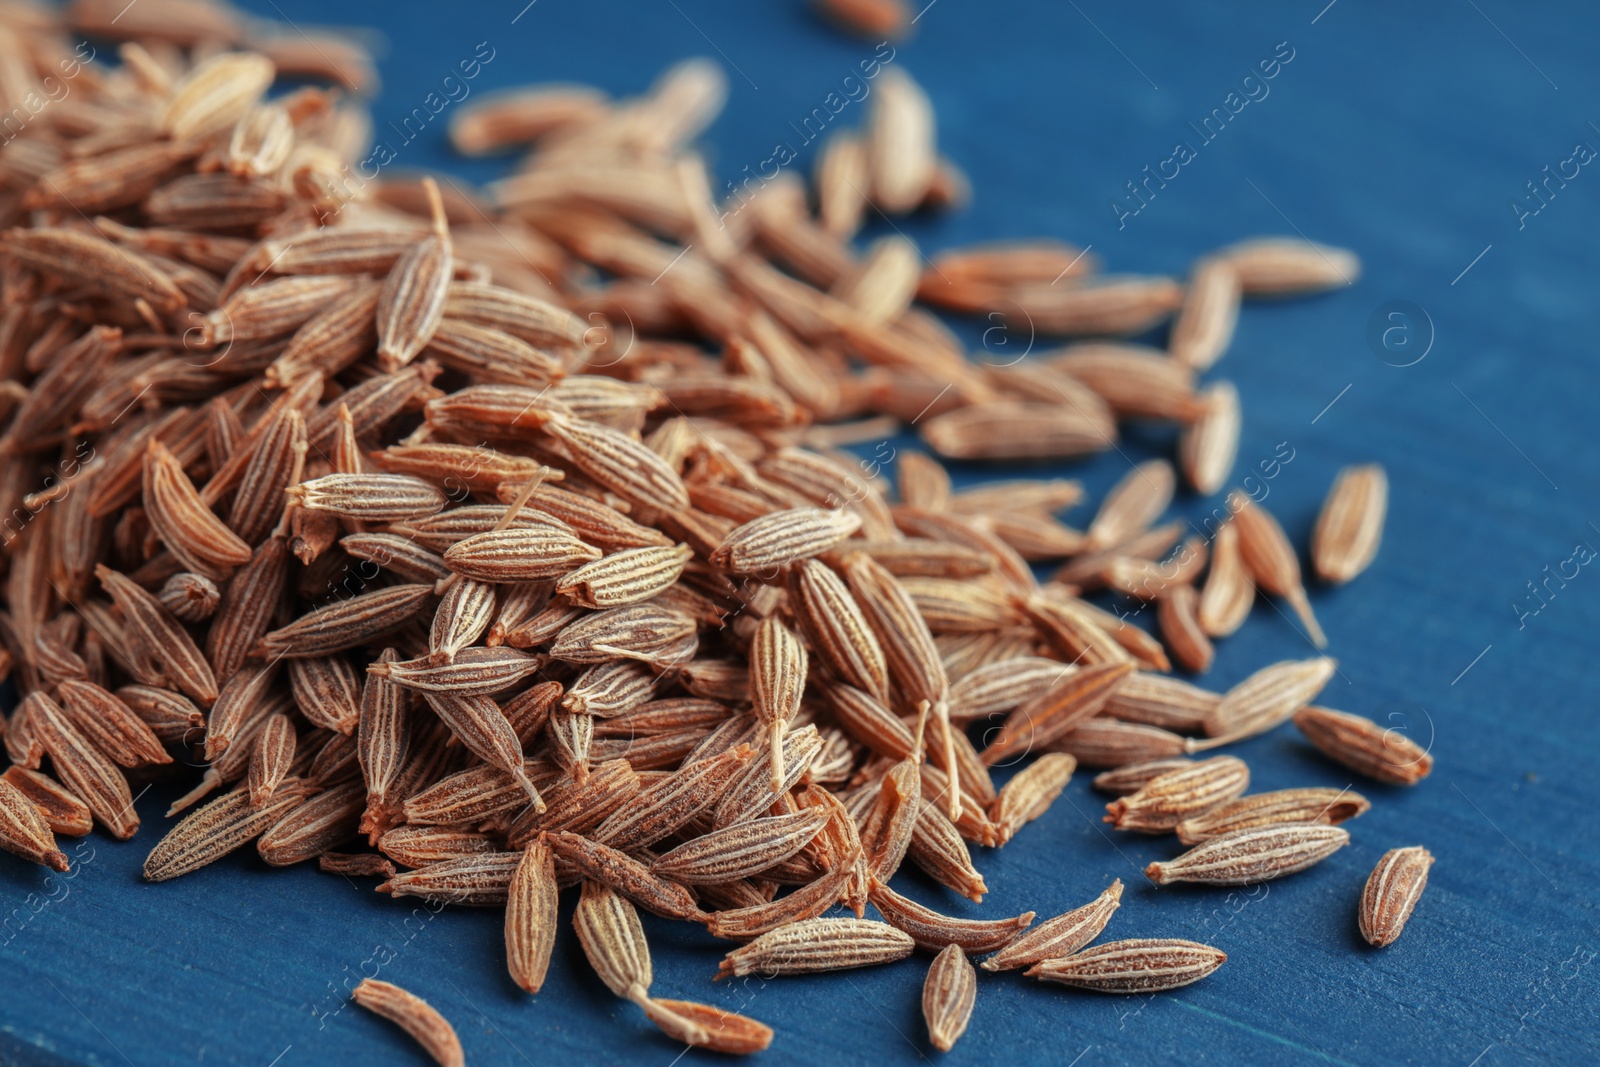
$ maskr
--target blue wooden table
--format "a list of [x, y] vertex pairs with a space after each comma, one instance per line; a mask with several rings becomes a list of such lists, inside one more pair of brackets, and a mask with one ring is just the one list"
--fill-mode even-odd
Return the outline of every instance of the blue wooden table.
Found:
[[[1218, 374], [1237, 383], [1246, 415], [1239, 474], [1288, 447], [1266, 500], [1301, 544], [1337, 468], [1378, 459], [1393, 483], [1388, 535], [1375, 567], [1351, 586], [1314, 597], [1341, 667], [1323, 702], [1404, 726], [1436, 756], [1436, 773], [1413, 791], [1354, 783], [1375, 802], [1346, 849], [1309, 873], [1246, 891], [1152, 887], [1139, 872], [1172, 842], [1107, 834], [1085, 776], [1005, 850], [978, 857], [992, 892], [981, 910], [908, 875], [905, 891], [955, 914], [1053, 913], [1090, 899], [1115, 876], [1130, 886], [1110, 936], [1185, 936], [1223, 947], [1230, 962], [1205, 982], [1159, 998], [1104, 998], [984, 973], [973, 1022], [950, 1062], [1457, 1064], [1600, 1062], [1600, 939], [1595, 642], [1600, 626], [1600, 574], [1578, 563], [1600, 547], [1600, 449], [1596, 428], [1600, 173], [1565, 162], [1600, 148], [1600, 70], [1592, 60], [1600, 13], [1578, 0], [1527, 10], [1506, 0], [1385, 5], [1368, 0], [1159, 4], [934, 1], [892, 58], [924, 83], [937, 106], [941, 148], [970, 174], [976, 198], [961, 214], [896, 223], [926, 249], [1040, 233], [1089, 244], [1114, 270], [1182, 272], [1197, 254], [1244, 235], [1297, 233], [1358, 249], [1366, 272], [1352, 288], [1314, 300], [1249, 307]], [[420, 992], [455, 1022], [473, 1064], [674, 1063], [683, 1051], [603, 989], [566, 935], [544, 993], [529, 999], [504, 974], [499, 911], [428, 910], [307, 867], [271, 871], [249, 851], [173, 883], [142, 885], [138, 873], [174, 790], [158, 785], [138, 803], [146, 829], [130, 844], [95, 836], [73, 844], [70, 876], [1, 862], [0, 1064], [384, 1064], [421, 1062], [393, 1028], [347, 1005], [347, 987], [374, 974]], [[637, 93], [673, 60], [704, 53], [727, 68], [732, 98], [707, 141], [715, 175], [731, 181], [789, 141], [812, 161], [795, 128], [875, 49], [818, 25], [798, 0], [679, 0], [357, 4], [351, 0], [258, 0], [251, 9], [301, 24], [384, 22], [377, 134], [398, 144], [394, 168], [431, 167], [486, 181], [507, 164], [453, 159], [438, 120], [405, 145], [394, 127], [465, 58], [492, 49], [471, 90], [558, 78]], [[761, 1063], [897, 1064], [931, 1060], [917, 1005], [926, 959], [842, 975], [711, 985], [723, 945], [683, 924], [650, 923], [659, 994], [708, 1000], [767, 1020], [779, 1034]], [[1418, 842], [1437, 856], [1426, 897], [1397, 945], [1372, 952], [1357, 937], [1353, 901], [1383, 851]], [[1287, 728], [1239, 747], [1259, 789], [1353, 782]], [[1287, 620], [1265, 608], [1220, 649], [1209, 685], [1225, 688], [1265, 662], [1309, 653]], [[1074, 472], [1098, 495], [1136, 461], [1171, 449], [1160, 436], [1137, 436]], [[1178, 174], [1141, 203], [1126, 195], [1185, 140], [1195, 149]], [[1208, 143], [1192, 129], [1233, 93], [1248, 101]], [[1021, 333], [989, 335], [989, 357], [1008, 360], [1028, 348]], [[1274, 55], [1283, 62], [1269, 83], [1243, 80]], [[1183, 497], [1177, 510], [1198, 518], [1215, 503]], [[854, 127], [865, 109], [853, 102], [833, 121]]]

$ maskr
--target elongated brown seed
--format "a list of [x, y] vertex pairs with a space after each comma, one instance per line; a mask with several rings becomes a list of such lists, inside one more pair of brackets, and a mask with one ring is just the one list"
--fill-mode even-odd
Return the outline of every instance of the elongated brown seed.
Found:
[[844, 970], [890, 962], [909, 956], [916, 946], [911, 936], [885, 923], [856, 918], [816, 918], [793, 923], [774, 930], [729, 953], [718, 967], [717, 979], [758, 974], [776, 976]]
[[1301, 871], [1321, 861], [1350, 842], [1348, 832], [1339, 827], [1310, 824], [1270, 824], [1236, 831], [1208, 839], [1171, 861], [1151, 863], [1146, 869], [1147, 876], [1158, 885], [1182, 881], [1216, 885], [1244, 885], [1273, 879]]
[[1131, 939], [1110, 942], [1058, 959], [1049, 959], [1034, 965], [1026, 972], [1031, 977], [1093, 991], [1116, 994], [1143, 994], [1179, 988], [1208, 976], [1227, 960], [1226, 953], [1206, 945], [1178, 939]]
[[941, 951], [930, 966], [923, 988], [922, 1008], [931, 1043], [942, 1051], [949, 1051], [967, 1028], [974, 1005], [977, 989], [976, 973], [960, 945], [952, 943]]
[[1432, 772], [1433, 759], [1430, 753], [1398, 728], [1384, 728], [1372, 720], [1351, 714], [1317, 707], [1307, 707], [1294, 714], [1295, 724], [1325, 755], [1364, 775], [1389, 784], [1413, 785]]
[[1382, 536], [1387, 508], [1388, 485], [1384, 468], [1378, 463], [1347, 467], [1340, 471], [1324, 503], [1312, 536], [1311, 557], [1316, 575], [1324, 581], [1337, 584], [1348, 582], [1367, 568], [1376, 556]]
[[557, 917], [557, 885], [553, 857], [548, 847], [540, 840], [527, 844], [509, 887], [505, 923], [507, 965], [513, 980], [529, 993], [538, 993], [545, 980], [555, 940]]
[[1382, 857], [1367, 880], [1361, 896], [1358, 912], [1358, 923], [1361, 934], [1372, 945], [1382, 947], [1392, 944], [1401, 934], [1425, 888], [1434, 857], [1421, 845], [1390, 850]]
[[1327, 641], [1312, 610], [1302, 582], [1298, 557], [1276, 519], [1242, 492], [1236, 489], [1229, 495], [1228, 506], [1238, 527], [1240, 553], [1256, 585], [1268, 594], [1286, 597], [1318, 649], [1326, 647]]
[[1370, 801], [1348, 789], [1311, 787], [1281, 790], [1245, 796], [1200, 814], [1186, 818], [1175, 827], [1176, 833], [1182, 844], [1192, 845], [1232, 831], [1276, 823], [1314, 823], [1337, 825], [1370, 809]]
[[1019, 933], [980, 965], [985, 969], [995, 972], [1029, 966], [1048, 959], [1070, 956], [1086, 945], [1101, 933], [1119, 906], [1123, 890], [1121, 879], [1117, 879], [1093, 901]]
[[352, 992], [352, 999], [360, 1006], [396, 1024], [415, 1040], [441, 1067], [464, 1067], [465, 1057], [455, 1030], [441, 1014], [424, 1000], [396, 985], [372, 978], [364, 978]]

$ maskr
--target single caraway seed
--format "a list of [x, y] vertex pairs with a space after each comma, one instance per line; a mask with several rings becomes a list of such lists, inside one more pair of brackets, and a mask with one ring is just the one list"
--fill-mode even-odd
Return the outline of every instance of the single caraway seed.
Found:
[[1323, 657], [1300, 661], [1283, 661], [1260, 669], [1228, 691], [1202, 721], [1204, 732], [1214, 738], [1239, 739], [1264, 732], [1288, 720], [1315, 698], [1335, 672], [1337, 665], [1333, 659]]
[[991, 806], [990, 815], [995, 824], [998, 844], [1007, 843], [1023, 825], [1043, 815], [1065, 787], [1077, 765], [1075, 757], [1065, 753], [1045, 753], [1006, 783]]
[[1296, 873], [1316, 864], [1349, 843], [1349, 833], [1340, 827], [1311, 824], [1270, 824], [1231, 832], [1209, 839], [1170, 861], [1151, 863], [1146, 869], [1147, 877], [1159, 885], [1182, 881], [1218, 885], [1240, 885], [1257, 883]]
[[176, 824], [149, 854], [143, 869], [144, 877], [151, 882], [166, 881], [194, 871], [224, 856], [259, 836], [303, 801], [305, 788], [284, 783], [271, 800], [259, 807], [252, 804], [248, 789], [238, 788], [206, 804]]
[[1193, 845], [1226, 833], [1258, 826], [1279, 823], [1316, 823], [1336, 825], [1365, 813], [1370, 807], [1370, 801], [1348, 789], [1312, 787], [1274, 791], [1243, 797], [1182, 821], [1174, 828], [1179, 840], [1186, 845]]
[[1367, 568], [1376, 556], [1381, 540], [1387, 507], [1388, 485], [1384, 468], [1378, 463], [1347, 467], [1340, 471], [1324, 503], [1312, 536], [1311, 557], [1316, 575], [1324, 581], [1336, 584], [1348, 582]]
[[574, 925], [585, 954], [596, 973], [617, 997], [642, 1003], [648, 995], [653, 978], [649, 949], [638, 913], [628, 899], [602, 883], [585, 879], [574, 919]]
[[557, 884], [553, 856], [545, 842], [535, 840], [526, 846], [509, 887], [505, 920], [505, 938], [508, 970], [516, 984], [530, 993], [538, 993], [544, 982], [554, 945], [558, 915]]
[[1364, 775], [1389, 784], [1414, 785], [1431, 772], [1433, 759], [1430, 753], [1397, 728], [1386, 728], [1364, 717], [1317, 707], [1307, 707], [1294, 714], [1295, 724], [1318, 749], [1334, 760]]
[[53, 833], [43, 813], [30, 797], [7, 780], [0, 778], [0, 848], [34, 862], [64, 873], [69, 867], [68, 859], [56, 846]]
[[1239, 546], [1242, 557], [1256, 585], [1268, 594], [1287, 598], [1318, 649], [1326, 647], [1327, 640], [1312, 610], [1302, 582], [1298, 557], [1276, 519], [1242, 492], [1236, 489], [1228, 497], [1228, 507], [1239, 530]]
[[1065, 957], [1045, 960], [1032, 966], [1026, 973], [1031, 977], [1093, 991], [1116, 994], [1143, 994], [1179, 988], [1208, 976], [1227, 960], [1226, 953], [1207, 945], [1176, 939], [1130, 939], [1106, 943]]
[[1049, 959], [1069, 956], [1099, 936], [1119, 906], [1123, 891], [1123, 883], [1118, 878], [1093, 901], [1020, 933], [981, 964], [984, 969], [995, 972], [1024, 967]]
[[1029, 911], [1010, 918], [983, 920], [967, 920], [944, 916], [898, 894], [874, 876], [870, 880], [869, 899], [889, 924], [911, 936], [919, 948], [930, 950], [939, 950], [949, 945], [957, 945], [969, 954], [980, 954], [992, 951], [1009, 942], [1031, 923], [1036, 913]]
[[922, 1008], [931, 1043], [942, 1051], [949, 1051], [966, 1030], [973, 1010], [977, 989], [977, 978], [975, 970], [960, 946], [952, 943], [939, 952], [930, 967], [923, 986]]
[[464, 1067], [465, 1059], [459, 1039], [454, 1029], [442, 1015], [424, 1000], [398, 986], [372, 978], [364, 978], [352, 992], [352, 998], [358, 1005], [396, 1024], [410, 1036], [442, 1067]]
[[748, 1054], [764, 1050], [770, 1045], [773, 1035], [772, 1029], [756, 1020], [710, 1005], [677, 999], [648, 998], [640, 1004], [647, 1016], [670, 1037], [686, 1044], [730, 1054]]
[[1428, 850], [1420, 845], [1390, 850], [1381, 858], [1369, 877], [1362, 892], [1358, 913], [1358, 923], [1361, 934], [1372, 945], [1383, 948], [1398, 939], [1424, 891], [1434, 858]]
[[717, 979], [757, 974], [776, 976], [845, 970], [891, 962], [909, 956], [916, 947], [911, 936], [886, 923], [856, 918], [817, 918], [795, 922], [764, 934], [747, 944], [729, 953], [719, 966]]

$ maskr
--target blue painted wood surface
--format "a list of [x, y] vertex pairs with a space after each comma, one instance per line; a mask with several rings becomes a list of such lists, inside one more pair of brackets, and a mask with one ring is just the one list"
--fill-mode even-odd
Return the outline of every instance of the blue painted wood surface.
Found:
[[[1181, 935], [1224, 947], [1230, 962], [1203, 983], [1160, 998], [1105, 998], [984, 974], [972, 1025], [950, 1062], [1472, 1064], [1600, 1062], [1594, 651], [1600, 579], [1587, 565], [1535, 601], [1528, 593], [1585, 545], [1600, 546], [1596, 265], [1600, 176], [1586, 167], [1535, 201], [1526, 186], [1600, 139], [1595, 8], [1575, 0], [1527, 9], [1503, 0], [1386, 5], [1364, 0], [1123, 5], [935, 0], [893, 57], [926, 86], [938, 109], [941, 148], [971, 175], [976, 200], [964, 213], [895, 223], [927, 249], [1042, 233], [1092, 245], [1114, 270], [1182, 272], [1197, 254], [1244, 235], [1298, 233], [1358, 249], [1366, 269], [1353, 288], [1313, 300], [1249, 306], [1219, 375], [1237, 383], [1246, 414], [1239, 475], [1288, 446], [1266, 500], [1301, 544], [1336, 469], [1347, 462], [1383, 461], [1393, 482], [1389, 533], [1375, 567], [1350, 587], [1313, 594], [1341, 667], [1323, 702], [1405, 725], [1437, 757], [1436, 773], [1414, 791], [1354, 783], [1375, 801], [1348, 848], [1309, 873], [1252, 890], [1155, 889], [1139, 873], [1173, 843], [1107, 833], [1082, 775], [1047, 816], [978, 862], [993, 890], [981, 910], [907, 874], [904, 891], [956, 915], [1051, 914], [1089, 899], [1116, 876], [1130, 887], [1108, 936]], [[546, 991], [528, 999], [504, 975], [498, 911], [431, 910], [307, 868], [270, 870], [248, 851], [171, 884], [142, 885], [137, 874], [175, 790], [157, 785], [138, 803], [146, 828], [133, 843], [75, 842], [70, 876], [2, 862], [0, 1064], [382, 1064], [422, 1062], [392, 1027], [347, 1006], [346, 987], [372, 973], [418, 991], [454, 1019], [472, 1064], [674, 1063], [682, 1051], [605, 991], [564, 934]], [[811, 164], [795, 127], [874, 50], [817, 24], [797, 0], [356, 4], [347, 0], [258, 0], [252, 10], [301, 23], [384, 24], [377, 135], [398, 145], [394, 168], [440, 167], [481, 182], [509, 164], [453, 159], [439, 118], [407, 145], [394, 127], [483, 42], [494, 51], [471, 90], [560, 78], [636, 93], [672, 60], [704, 53], [728, 68], [732, 98], [706, 142], [716, 176], [733, 181], [790, 141]], [[917, 1008], [925, 958], [852, 974], [711, 985], [722, 945], [684, 925], [649, 921], [659, 994], [700, 999], [756, 1015], [779, 1030], [764, 1063], [897, 1064], [931, 1060]], [[1438, 856], [1427, 894], [1401, 941], [1383, 952], [1368, 951], [1355, 933], [1354, 899], [1382, 851], [1416, 842]], [[1259, 789], [1353, 783], [1288, 727], [1240, 747]], [[1287, 619], [1264, 607], [1220, 651], [1208, 685], [1226, 687], [1264, 663], [1309, 652]], [[1130, 434], [1120, 449], [1073, 468], [1096, 497], [1135, 461], [1170, 450], [1165, 434]], [[1110, 203], [1188, 140], [1195, 157], [1120, 228]], [[1209, 144], [1190, 129], [1235, 91], [1255, 96]], [[970, 333], [976, 353], [1000, 363], [1027, 349], [1027, 336]], [[1282, 48], [1294, 54], [1263, 89], [1241, 79]], [[1215, 502], [1182, 497], [1177, 510], [1198, 522]], [[1424, 310], [1403, 321], [1381, 317], [1391, 300]], [[865, 109], [852, 101], [834, 122], [855, 127]], [[1018, 471], [966, 469], [962, 481]]]

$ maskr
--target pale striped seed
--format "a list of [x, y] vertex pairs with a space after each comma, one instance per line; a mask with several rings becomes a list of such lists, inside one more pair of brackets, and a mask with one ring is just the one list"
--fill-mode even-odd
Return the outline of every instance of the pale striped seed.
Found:
[[[381, 828], [375, 820], [387, 800], [387, 792], [399, 774], [408, 753], [412, 732], [409, 703], [403, 690], [381, 674], [369, 673], [364, 680], [359, 711], [359, 724], [356, 732], [358, 760], [366, 783], [369, 800], [367, 817], [363, 819], [362, 829], [375, 840]], [[399, 658], [393, 649], [384, 649], [376, 664], [392, 664]]]
[[297, 738], [293, 721], [285, 714], [273, 714], [257, 733], [247, 775], [251, 806], [258, 808], [265, 806], [288, 774], [295, 755]]
[[545, 423], [545, 431], [567, 446], [574, 464], [595, 481], [633, 504], [670, 513], [682, 511], [689, 506], [687, 490], [677, 472], [643, 444], [616, 430], [579, 419], [556, 417]]
[[653, 873], [689, 885], [729, 881], [757, 874], [781, 863], [802, 850], [819, 834], [831, 815], [826, 809], [810, 809], [796, 813], [749, 820], [702, 835], [667, 852], [650, 864]]
[[1432, 772], [1433, 758], [1429, 752], [1398, 729], [1387, 729], [1364, 717], [1317, 707], [1306, 707], [1294, 713], [1295, 724], [1320, 751], [1341, 764], [1369, 777], [1389, 784], [1413, 785]]
[[148, 881], [164, 881], [192, 872], [221, 858], [262, 834], [303, 801], [306, 787], [285, 785], [275, 797], [261, 807], [253, 806], [248, 789], [238, 788], [210, 802], [184, 818], [169, 831], [149, 854], [142, 870]]
[[[1025, 315], [1039, 333], [1064, 336], [1130, 336], [1145, 332], [1171, 316], [1181, 305], [1184, 290], [1173, 278], [1161, 276], [1104, 275], [1073, 286], [1061, 286], [1043, 282], [1023, 283], [1008, 288], [1005, 299]], [[1171, 417], [1172, 412], [1164, 412], [1162, 417]], [[1012, 328], [1021, 329], [1020, 321]]]
[[510, 883], [505, 919], [505, 936], [507, 963], [513, 981], [529, 993], [538, 993], [544, 984], [555, 941], [557, 918], [557, 886], [553, 856], [545, 842], [535, 840], [527, 845]]
[[753, 975], [776, 976], [845, 970], [891, 962], [912, 954], [916, 944], [910, 936], [885, 923], [855, 918], [816, 918], [796, 922], [769, 932], [730, 952], [720, 964], [716, 979]]
[[769, 616], [761, 621], [751, 647], [751, 676], [754, 711], [768, 730], [772, 785], [775, 792], [780, 791], [786, 776], [783, 761], [785, 732], [799, 710], [808, 670], [808, 656], [798, 637], [776, 618]]
[[1360, 276], [1360, 260], [1353, 252], [1294, 238], [1257, 238], [1236, 243], [1217, 254], [1217, 258], [1230, 265], [1237, 275], [1245, 296], [1283, 296], [1316, 292], [1350, 285]]
[[1246, 796], [1181, 821], [1175, 829], [1181, 843], [1193, 845], [1225, 833], [1257, 826], [1280, 823], [1314, 823], [1336, 825], [1365, 813], [1371, 804], [1363, 797], [1347, 789], [1310, 787], [1281, 790]]
[[1097, 714], [1123, 680], [1134, 672], [1131, 663], [1113, 663], [1078, 670], [1064, 676], [1049, 689], [1013, 711], [990, 739], [981, 754], [984, 763], [991, 766], [1043, 748], [1071, 731]]
[[503, 906], [507, 901], [511, 880], [522, 856], [520, 852], [481, 851], [474, 854], [432, 863], [392, 876], [377, 887], [375, 891], [389, 893], [391, 897], [414, 896], [431, 902], [467, 906]]
[[887, 699], [888, 670], [885, 655], [865, 615], [846, 584], [833, 569], [815, 560], [802, 560], [791, 566], [789, 574], [790, 606], [813, 652], [838, 679], [861, 690], [880, 701]]
[[1123, 543], [1145, 531], [1166, 509], [1172, 499], [1177, 479], [1171, 464], [1165, 460], [1157, 459], [1148, 461], [1133, 468], [1109, 491], [1086, 531], [1084, 550], [1089, 551], [1107, 549]]
[[491, 624], [496, 608], [495, 586], [468, 578], [457, 578], [446, 590], [435, 612], [429, 635], [429, 660], [436, 665], [447, 665], [454, 662], [455, 657], [479, 639]]
[[1359, 902], [1358, 925], [1361, 934], [1372, 946], [1385, 947], [1399, 938], [1425, 887], [1434, 856], [1421, 845], [1390, 850], [1381, 858], [1366, 882]]
[[1143, 994], [1175, 989], [1199, 980], [1212, 973], [1227, 960], [1226, 953], [1206, 945], [1178, 939], [1131, 939], [1106, 943], [1062, 958], [1046, 960], [1034, 965], [1026, 973], [1031, 977], [1093, 991], [1115, 994]]
[[1171, 676], [1141, 671], [1126, 677], [1108, 699], [1103, 709], [1104, 714], [1125, 721], [1152, 725], [1179, 732], [1200, 732], [1206, 716], [1220, 704], [1221, 696]]
[[977, 903], [988, 890], [981, 874], [973, 865], [966, 843], [953, 823], [933, 804], [925, 800], [920, 806], [907, 855], [918, 867], [941, 884]]
[[1312, 536], [1311, 555], [1315, 572], [1324, 581], [1337, 584], [1348, 582], [1367, 568], [1376, 556], [1381, 539], [1387, 508], [1388, 485], [1384, 468], [1376, 463], [1346, 467], [1340, 471], [1324, 503]]
[[1208, 369], [1225, 353], [1232, 339], [1237, 320], [1242, 292], [1241, 281], [1235, 267], [1225, 259], [1207, 258], [1199, 262], [1192, 273], [1183, 304], [1173, 324], [1168, 346], [1174, 359], [1200, 371]]
[[147, 515], [154, 530], [187, 568], [215, 578], [224, 577], [230, 569], [250, 561], [252, 549], [208, 508], [174, 455], [159, 440], [151, 439], [145, 456], [143, 497]]
[[179, 688], [204, 704], [209, 704], [217, 698], [216, 680], [211, 668], [188, 634], [154, 597], [127, 577], [103, 565], [96, 565], [96, 576], [122, 613], [130, 633], [172, 678]]
[[1071, 956], [1097, 937], [1104, 929], [1119, 906], [1123, 891], [1121, 880], [1117, 879], [1093, 901], [1019, 933], [979, 966], [992, 972], [1026, 967], [1046, 960]]
[[851, 511], [814, 508], [800, 508], [770, 513], [741, 525], [728, 535], [710, 558], [711, 562], [734, 573], [749, 574], [773, 571], [786, 565], [830, 550], [861, 528], [861, 518]]
[[1319, 648], [1326, 647], [1327, 641], [1313, 613], [1302, 582], [1298, 557], [1276, 519], [1239, 490], [1233, 490], [1228, 496], [1228, 507], [1238, 528], [1240, 554], [1256, 585], [1266, 593], [1287, 599], [1305, 627], [1314, 645]]
[[425, 691], [424, 695], [428, 704], [462, 745], [483, 761], [512, 776], [522, 787], [535, 807], [543, 807], [543, 802], [538, 791], [527, 775], [523, 761], [521, 743], [499, 706], [490, 697], [463, 692]]
[[[264, 861], [275, 866], [287, 866], [321, 856], [328, 848], [343, 843], [353, 835], [365, 802], [363, 782], [357, 779], [339, 783], [305, 800], [272, 825], [257, 841], [257, 851]], [[393, 875], [392, 864], [386, 873]]]
[[1349, 843], [1349, 833], [1340, 827], [1300, 823], [1296, 824], [1271, 824], [1239, 830], [1208, 839], [1171, 861], [1150, 863], [1145, 874], [1158, 885], [1176, 882], [1192, 882], [1215, 885], [1244, 885], [1275, 879], [1307, 869]]
[[92, 744], [118, 764], [125, 767], [166, 764], [172, 761], [156, 734], [121, 699], [90, 681], [64, 677], [56, 685], [56, 696], [65, 715]]
[[1230, 521], [1220, 525], [1213, 539], [1210, 570], [1201, 593], [1196, 619], [1208, 637], [1217, 638], [1231, 635], [1242, 625], [1255, 601], [1255, 584], [1240, 553], [1238, 527]]
[[309, 722], [344, 735], [353, 733], [360, 718], [360, 683], [354, 670], [345, 659], [335, 657], [292, 658], [288, 662], [288, 672], [296, 705]]
[[949, 700], [952, 720], [961, 723], [1011, 710], [1045, 691], [1078, 668], [1060, 661], [1034, 656], [1005, 658], [977, 668], [952, 685]]
[[352, 992], [352, 999], [360, 1006], [396, 1024], [410, 1036], [442, 1067], [464, 1067], [465, 1059], [456, 1031], [441, 1014], [424, 1000], [398, 986], [372, 978], [363, 978]]
[[379, 362], [392, 372], [410, 362], [430, 340], [442, 319], [453, 268], [453, 249], [442, 200], [434, 180], [426, 177], [423, 182], [433, 217], [433, 229], [397, 260], [385, 278], [376, 306]]
[[1138, 723], [1123, 722], [1101, 715], [1082, 721], [1050, 746], [1051, 750], [1069, 753], [1076, 757], [1080, 765], [1088, 767], [1110, 768], [1181, 755], [1191, 751], [1191, 744], [1186, 738], [1161, 728]]
[[648, 944], [637, 912], [627, 898], [601, 882], [585, 879], [574, 919], [574, 925], [586, 956], [599, 977], [616, 996], [639, 1003], [646, 999], [653, 980], [653, 973]]
[[885, 69], [875, 87], [876, 93], [869, 111], [865, 140], [872, 183], [871, 198], [883, 211], [892, 214], [908, 213], [921, 202], [933, 180], [937, 163], [933, 109], [923, 90], [899, 67]]
[[963, 460], [1021, 460], [1069, 458], [1092, 454], [1110, 446], [1117, 438], [1116, 426], [1107, 413], [1063, 404], [1008, 401], [991, 401], [972, 404], [930, 417], [920, 424], [921, 435], [930, 448], [943, 458]]
[[977, 989], [976, 973], [961, 946], [952, 942], [938, 953], [929, 969], [922, 992], [922, 1009], [931, 1044], [942, 1051], [949, 1051], [967, 1028], [974, 1005]]
[[652, 664], [670, 664], [680, 655], [684, 639], [693, 640], [697, 627], [694, 619], [649, 603], [610, 609], [589, 614], [567, 625], [550, 645], [550, 656], [565, 662], [591, 664], [624, 658]]
[[731, 781], [751, 760], [749, 746], [739, 746], [682, 766], [675, 772], [634, 799], [627, 807], [606, 819], [589, 835], [596, 841], [623, 850], [646, 848], [671, 835], [716, 803]]
[[1179, 440], [1179, 461], [1187, 481], [1199, 494], [1210, 495], [1219, 492], [1226, 483], [1235, 465], [1241, 428], [1241, 411], [1237, 390], [1230, 382], [1218, 381], [1199, 394], [1204, 411], [1196, 420], [1185, 428]]
[[1066, 786], [1078, 762], [1073, 756], [1063, 753], [1046, 753], [1006, 783], [991, 806], [991, 818], [995, 824], [999, 845], [1008, 842], [1022, 826], [1044, 814]]
[[351, 521], [381, 523], [407, 522], [437, 513], [447, 504], [446, 496], [435, 487], [421, 480], [407, 475], [387, 474], [348, 474], [338, 473], [290, 486], [287, 491], [288, 498], [295, 506], [312, 511], [326, 511]]
[[257, 646], [261, 654], [270, 657], [319, 657], [367, 644], [395, 630], [411, 620], [434, 594], [432, 585], [403, 584], [356, 596], [303, 614], [292, 623], [263, 635]]
[[120, 839], [131, 838], [139, 826], [139, 816], [133, 808], [133, 797], [124, 776], [68, 719], [63, 711], [44, 692], [36, 691], [23, 698], [29, 725], [43, 750], [50, 755], [55, 772], [66, 787], [86, 803], [98, 821]]
[[177, 141], [197, 141], [230, 128], [254, 106], [273, 81], [275, 69], [271, 61], [261, 55], [243, 52], [230, 52], [216, 55], [198, 64], [175, 84], [156, 116], [157, 127]]
[[565, 528], [541, 523], [533, 526], [517, 526], [474, 534], [449, 546], [444, 553], [444, 562], [454, 572], [476, 580], [495, 583], [512, 583], [559, 577], [582, 565], [601, 559], [601, 550], [580, 540]]
[[1205, 733], [1214, 738], [1239, 739], [1264, 732], [1286, 721], [1312, 701], [1337, 670], [1337, 662], [1327, 656], [1303, 660], [1287, 660], [1261, 668], [1229, 690], [1202, 722]]
[[870, 900], [889, 924], [910, 936], [919, 948], [937, 952], [949, 946], [959, 947], [964, 953], [979, 954], [993, 951], [1012, 940], [1031, 923], [1035, 913], [1031, 911], [1009, 918], [982, 920], [957, 919], [937, 913], [898, 894], [873, 875], [870, 881]]
[[0, 848], [30, 861], [64, 873], [69, 869], [68, 859], [56, 846], [52, 830], [41, 810], [29, 796], [6, 779], [0, 778]]
[[578, 606], [596, 609], [616, 607], [645, 601], [662, 592], [677, 581], [693, 554], [688, 546], [680, 544], [672, 547], [652, 546], [625, 550], [584, 565], [561, 577], [556, 586], [556, 592]]

